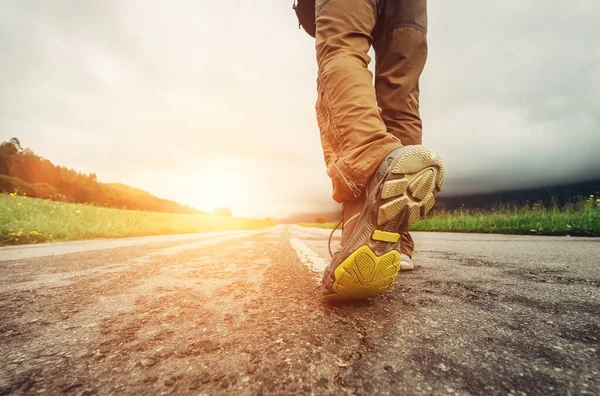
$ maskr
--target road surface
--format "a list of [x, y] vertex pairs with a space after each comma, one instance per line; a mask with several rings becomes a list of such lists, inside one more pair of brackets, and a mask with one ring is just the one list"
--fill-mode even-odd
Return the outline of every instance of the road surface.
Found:
[[0, 249], [0, 394], [300, 394], [335, 394], [537, 395], [600, 394], [600, 239], [427, 233], [414, 234], [418, 249], [415, 259], [420, 266], [413, 272], [402, 273], [389, 293], [365, 302], [331, 305], [321, 301], [316, 274], [327, 262], [327, 230], [286, 226], [262, 230], [72, 243]]

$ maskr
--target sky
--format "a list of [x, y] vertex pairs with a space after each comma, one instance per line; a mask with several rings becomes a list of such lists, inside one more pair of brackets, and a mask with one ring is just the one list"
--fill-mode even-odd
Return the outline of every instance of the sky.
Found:
[[[216, 206], [229, 206], [237, 216], [276, 217], [302, 212], [336, 210], [321, 148], [315, 112], [317, 70], [313, 39], [298, 27], [291, 0], [183, 1], [116, 0], [60, 1], [0, 0], [0, 141], [18, 137], [23, 145], [51, 161], [87, 173], [96, 173], [100, 181], [124, 183], [209, 212]], [[445, 195], [458, 195], [578, 181], [600, 177], [600, 24], [600, 4], [595, 0], [512, 0], [500, 1], [454, 0], [429, 2], [429, 56], [420, 84], [424, 142], [444, 158], [447, 168]]]

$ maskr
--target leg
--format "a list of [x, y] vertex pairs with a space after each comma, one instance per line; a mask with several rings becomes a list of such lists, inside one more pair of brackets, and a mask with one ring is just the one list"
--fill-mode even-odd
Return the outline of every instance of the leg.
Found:
[[388, 133], [377, 106], [375, 91], [372, 81], [372, 75], [367, 67], [371, 59], [367, 54], [372, 42], [371, 33], [376, 23], [376, 0], [317, 0], [316, 5], [316, 46], [319, 71], [318, 82], [318, 97], [316, 105], [317, 116], [328, 174], [332, 179], [334, 199], [339, 202], [352, 201], [359, 197], [367, 182], [385, 156], [402, 145], [398, 139]]
[[397, 245], [409, 246], [407, 233], [403, 243], [401, 238], [408, 228], [428, 212], [434, 204], [435, 196], [442, 188], [444, 177], [444, 166], [442, 160], [432, 150], [420, 145], [403, 146], [403, 142], [387, 129], [378, 106], [371, 73], [366, 69], [370, 59], [367, 54], [374, 37], [372, 32], [387, 0], [318, 0], [316, 6], [316, 43], [319, 68], [317, 114], [328, 172], [334, 184], [334, 199], [343, 203], [344, 227], [340, 246], [324, 271], [322, 284], [326, 299], [359, 299], [373, 297], [386, 291], [393, 283], [401, 267], [401, 254]]
[[[382, 110], [382, 117], [388, 131], [400, 140], [403, 145], [414, 145], [422, 143], [422, 124], [419, 112], [419, 79], [424, 67], [427, 56], [427, 13], [426, 0], [381, 0], [381, 13], [377, 25], [374, 44], [376, 53], [376, 79], [375, 84], [378, 104]], [[414, 243], [409, 233], [404, 232], [401, 239], [401, 252], [411, 257], [414, 249]]]
[[382, 117], [388, 131], [401, 140], [403, 145], [422, 144], [422, 124], [419, 112], [419, 79], [424, 67], [427, 56], [427, 41], [426, 37], [427, 21], [426, 0], [382, 0], [380, 17], [376, 28], [374, 46], [376, 53], [376, 78], [375, 83], [378, 104], [382, 110]]

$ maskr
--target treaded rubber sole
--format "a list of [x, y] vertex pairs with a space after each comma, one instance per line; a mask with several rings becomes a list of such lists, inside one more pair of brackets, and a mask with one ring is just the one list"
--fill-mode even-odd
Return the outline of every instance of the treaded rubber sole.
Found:
[[[441, 189], [444, 183], [445, 171], [443, 162], [434, 151], [424, 146], [411, 146], [398, 160], [393, 166], [379, 193], [376, 223], [376, 227], [371, 236], [371, 240], [386, 242], [394, 235], [388, 228], [393, 227], [398, 236], [430, 211], [435, 202], [435, 196]], [[391, 287], [401, 268], [401, 256], [397, 249], [390, 250], [378, 256], [371, 247], [362, 244], [334, 269], [335, 280], [331, 288], [333, 292], [325, 295], [325, 299], [338, 300], [367, 299], [382, 294]], [[388, 240], [376, 239], [384, 235]]]
[[362, 246], [356, 250], [335, 269], [335, 281], [332, 289], [337, 293], [324, 296], [328, 299], [336, 300], [359, 299], [364, 299], [375, 296], [384, 292], [392, 285], [400, 269], [401, 256], [397, 250], [393, 250], [381, 256], [377, 256], [368, 246]]
[[400, 179], [389, 180], [385, 182], [382, 189], [381, 198], [390, 200], [380, 206], [378, 211], [377, 224], [381, 226], [395, 218], [399, 220], [398, 227], [401, 233], [406, 230], [429, 212], [435, 203], [435, 196], [443, 186], [445, 174], [445, 168], [441, 158], [430, 149], [423, 146], [415, 146], [402, 156], [390, 172], [395, 175], [403, 175]]

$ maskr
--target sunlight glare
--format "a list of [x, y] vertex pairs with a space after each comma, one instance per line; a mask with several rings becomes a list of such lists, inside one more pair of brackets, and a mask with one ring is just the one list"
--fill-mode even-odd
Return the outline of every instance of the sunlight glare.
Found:
[[206, 168], [199, 172], [194, 181], [194, 185], [191, 192], [194, 194], [194, 205], [196, 208], [211, 212], [218, 207], [226, 207], [232, 210], [239, 207], [242, 197], [244, 188], [242, 178], [239, 171], [224, 161], [215, 161], [211, 166]]

